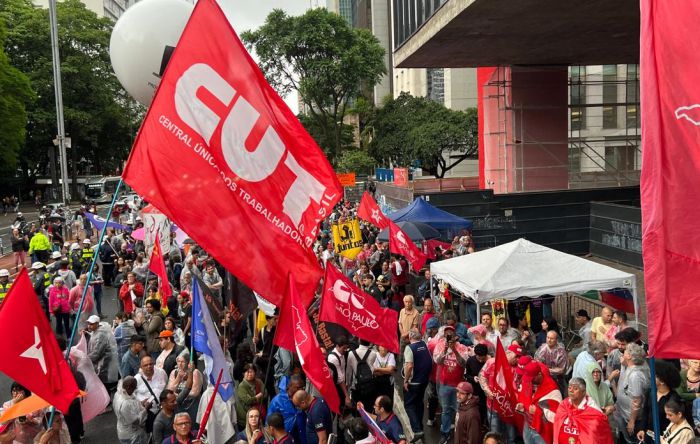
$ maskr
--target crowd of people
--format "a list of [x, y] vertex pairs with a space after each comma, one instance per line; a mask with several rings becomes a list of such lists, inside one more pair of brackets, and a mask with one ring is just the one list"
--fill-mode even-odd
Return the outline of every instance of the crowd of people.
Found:
[[[333, 346], [324, 350], [341, 403], [341, 413], [336, 415], [304, 375], [297, 355], [274, 344], [278, 312], [238, 320], [228, 295], [226, 271], [200, 247], [192, 243], [178, 245], [173, 235], [166, 258], [168, 283], [150, 273], [145, 242], [133, 239], [127, 230], [108, 229], [97, 253], [99, 259], [88, 282], [88, 270], [95, 254], [93, 243], [96, 233], [89, 225], [68, 243], [48, 241], [50, 233], [38, 228], [32, 236], [47, 237], [46, 255], [34, 245], [31, 268], [35, 291], [64, 346], [74, 327], [87, 341], [87, 354], [100, 381], [112, 395], [111, 409], [116, 417], [118, 439], [123, 444], [202, 442], [196, 438], [207, 404], [214, 396], [213, 411], [205, 430], [208, 443], [287, 444], [376, 443], [376, 428], [395, 444], [436, 440], [439, 444], [512, 443], [625, 443], [654, 442], [650, 371], [642, 337], [624, 313], [604, 306], [593, 320], [585, 310], [577, 311], [578, 339], [565, 346], [559, 324], [552, 316], [552, 297], [497, 302], [479, 308], [430, 275], [429, 269], [412, 272], [405, 258], [392, 253], [371, 225], [362, 223], [363, 250], [353, 259], [335, 254], [330, 225], [354, 217], [356, 206], [344, 201], [324, 224], [314, 249], [322, 266], [332, 263], [382, 306], [398, 312], [397, 338], [401, 349], [397, 355], [382, 347], [341, 333], [332, 336]], [[684, 444], [692, 441], [700, 428], [700, 360], [656, 361], [658, 415], [663, 443]], [[192, 348], [192, 281], [201, 281], [235, 388], [235, 396], [227, 402], [215, 394], [202, 362]], [[56, 415], [57, 420], [47, 429], [44, 410], [13, 421], [13, 430], [0, 433], [0, 442], [80, 443], [83, 427], [79, 408]], [[429, 252], [434, 261], [475, 252], [475, 244], [469, 233], [463, 233]], [[109, 323], [100, 301], [105, 288], [114, 288], [119, 310]], [[504, 392], [514, 394], [514, 406], [503, 401], [503, 371], [496, 365], [499, 354], [513, 373], [512, 383]], [[132, 228], [141, 226], [137, 208], [125, 208], [126, 215], [112, 215]], [[15, 385], [5, 409], [30, 395], [23, 387]], [[7, 270], [0, 270], [0, 293], [11, 284]], [[171, 298], [163, 298], [164, 284], [173, 290]], [[84, 293], [82, 312], [77, 314]]]

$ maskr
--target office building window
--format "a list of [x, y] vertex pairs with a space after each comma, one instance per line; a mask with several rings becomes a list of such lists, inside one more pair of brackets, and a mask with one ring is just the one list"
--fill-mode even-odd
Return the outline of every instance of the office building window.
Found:
[[606, 129], [617, 128], [617, 105], [618, 101], [617, 86], [618, 81], [617, 74], [617, 65], [603, 65], [603, 128]]
[[605, 167], [607, 171], [631, 171], [635, 170], [635, 146], [621, 145], [619, 146], [605, 146]]
[[571, 107], [571, 130], [576, 131], [586, 128], [586, 123], [585, 119], [586, 115], [586, 106], [582, 106], [586, 104], [586, 88], [585, 84], [586, 68], [585, 66], [571, 66], [571, 80], [570, 87], [571, 95], [570, 99]]
[[640, 126], [639, 113], [640, 97], [639, 86], [639, 67], [635, 64], [627, 65], [626, 100], [626, 124], [627, 128], [637, 128]]

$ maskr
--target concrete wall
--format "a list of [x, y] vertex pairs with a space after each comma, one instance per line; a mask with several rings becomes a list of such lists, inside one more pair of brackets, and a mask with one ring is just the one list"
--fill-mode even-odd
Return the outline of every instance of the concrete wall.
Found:
[[450, 69], [445, 69], [444, 75], [445, 93], [445, 106], [451, 109], [458, 110], [464, 110], [468, 108], [472, 108], [477, 106], [477, 92], [476, 69], [470, 68], [454, 68]]

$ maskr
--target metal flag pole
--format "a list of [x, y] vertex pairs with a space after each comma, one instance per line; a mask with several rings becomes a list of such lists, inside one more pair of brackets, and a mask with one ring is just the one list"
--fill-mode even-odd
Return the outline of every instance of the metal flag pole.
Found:
[[651, 391], [650, 395], [651, 399], [653, 425], [654, 433], [654, 442], [657, 444], [661, 444], [660, 438], [661, 438], [660, 432], [659, 409], [657, 395], [656, 375], [655, 364], [655, 357], [651, 357], [649, 361], [650, 371], [651, 387]]

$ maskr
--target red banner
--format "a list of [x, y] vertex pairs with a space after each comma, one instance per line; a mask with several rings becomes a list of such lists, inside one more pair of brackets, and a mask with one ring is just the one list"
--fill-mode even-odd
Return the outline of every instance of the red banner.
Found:
[[491, 407], [499, 416], [503, 422], [519, 426], [522, 431], [522, 420], [515, 411], [515, 407], [517, 403], [516, 393], [513, 381], [514, 380], [513, 369], [509, 363], [504, 349], [501, 344], [500, 339], [497, 339], [496, 351], [494, 365], [494, 370], [489, 385], [494, 396], [491, 402]]
[[[311, 249], [317, 235], [318, 223], [329, 215], [334, 205], [343, 196], [343, 190], [323, 153], [276, 92], [269, 86], [260, 70], [245, 49], [215, 0], [201, 0], [197, 4], [170, 61], [135, 143], [124, 173], [124, 180], [141, 195], [166, 215], [239, 279], [271, 302], [279, 305], [285, 292], [287, 274], [292, 271], [296, 286], [303, 300], [308, 301], [312, 298], [322, 272]], [[260, 280], [260, 270], [274, 270]]]
[[157, 231], [153, 248], [149, 262], [149, 270], [159, 277], [161, 285], [160, 292], [161, 290], [162, 302], [164, 308], [169, 298], [173, 294], [167, 277], [167, 272], [165, 266], [164, 258], [162, 254], [159, 235]]
[[389, 224], [389, 220], [383, 213], [373, 198], [368, 192], [364, 192], [356, 215], [361, 219], [371, 223], [381, 229], [386, 228]]
[[700, 86], [700, 66], [694, 37], [700, 17], [700, 3], [690, 0], [667, 2], [656, 0], [641, 0], [641, 51], [640, 58], [643, 164], [641, 179], [642, 234], [649, 347], [649, 355], [663, 358], [686, 358], [697, 357], [700, 338], [696, 325], [696, 310], [700, 303], [700, 232], [697, 228], [697, 221], [700, 217], [700, 188], [697, 181], [700, 176]]
[[414, 270], [420, 270], [426, 262], [427, 258], [408, 236], [393, 221], [389, 220], [389, 240], [390, 252], [402, 255], [408, 260]]
[[394, 185], [404, 187], [408, 185], [408, 169], [406, 168], [394, 168]]
[[288, 280], [287, 294], [284, 303], [284, 308], [281, 312], [274, 341], [275, 344], [290, 351], [296, 351], [303, 370], [307, 377], [317, 389], [330, 408], [334, 412], [339, 413], [340, 401], [331, 372], [322, 353], [308, 317], [306, 307], [296, 290], [294, 280], [290, 272]]
[[71, 403], [79, 394], [79, 390], [70, 368], [63, 356], [49, 322], [40, 305], [25, 267], [19, 274], [3, 302], [0, 312], [0, 337], [5, 338], [0, 349], [3, 357], [0, 361], [0, 371], [49, 403], [64, 413], [67, 413]]
[[326, 268], [320, 311], [320, 319], [340, 325], [359, 338], [384, 347], [394, 353], [399, 353], [399, 347], [398, 338], [396, 333], [398, 324], [398, 312], [387, 308], [382, 308], [375, 299], [358, 288], [338, 270], [329, 263]]

